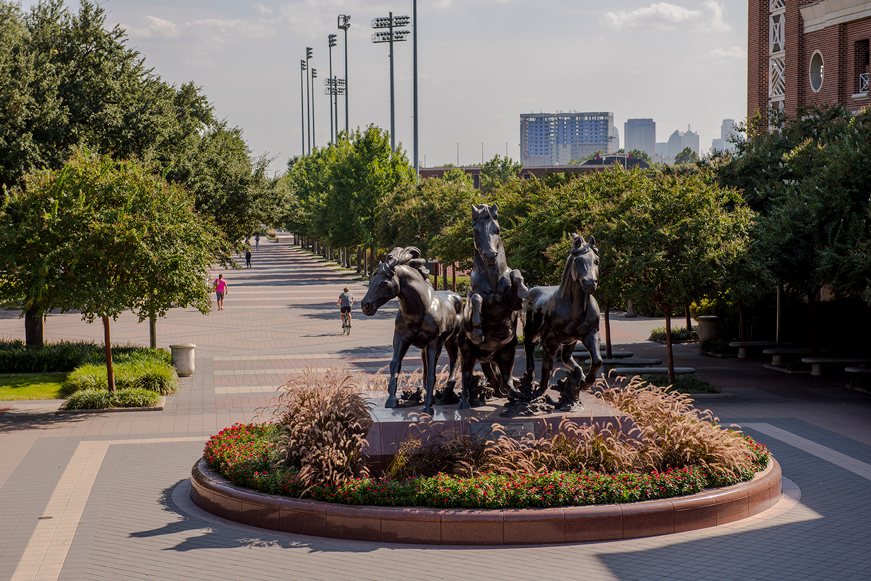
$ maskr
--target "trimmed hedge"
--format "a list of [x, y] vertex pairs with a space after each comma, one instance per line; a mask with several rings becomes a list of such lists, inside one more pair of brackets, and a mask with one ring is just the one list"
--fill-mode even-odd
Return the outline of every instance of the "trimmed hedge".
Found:
[[[47, 343], [42, 347], [27, 347], [22, 340], [0, 340], [0, 373], [27, 373], [68, 372], [83, 364], [105, 364], [105, 352], [104, 347], [93, 342], [83, 341], [60, 341]], [[171, 356], [165, 351], [152, 349], [131, 345], [117, 345], [112, 348], [114, 362], [123, 362], [126, 357], [137, 356], [150, 358], [170, 364]]]

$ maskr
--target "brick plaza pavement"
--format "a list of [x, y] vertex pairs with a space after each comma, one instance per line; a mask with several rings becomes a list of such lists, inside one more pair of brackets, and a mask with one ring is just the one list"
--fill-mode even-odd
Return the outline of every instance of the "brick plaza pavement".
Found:
[[[368, 373], [388, 364], [395, 307], [389, 304], [375, 318], [364, 318], [356, 308], [352, 336], [342, 337], [334, 300], [347, 284], [359, 302], [366, 286], [286, 245], [264, 244], [254, 255], [252, 270], [224, 271], [230, 286], [225, 310], [204, 315], [188, 310], [174, 310], [158, 326], [161, 347], [177, 341], [197, 343], [197, 370], [167, 402], [165, 411], [55, 415], [59, 401], [2, 403], [0, 421], [0, 579], [613, 579], [871, 579], [871, 428], [871, 398], [828, 379], [783, 375], [761, 368], [762, 360], [710, 359], [697, 354], [694, 346], [677, 346], [678, 365], [694, 365], [700, 374], [738, 397], [703, 401], [725, 424], [736, 423], [771, 449], [784, 469], [786, 495], [777, 506], [753, 519], [702, 531], [636, 540], [542, 547], [482, 548], [404, 546], [330, 540], [264, 531], [222, 521], [193, 507], [186, 495], [186, 479], [208, 436], [237, 421], [251, 421], [257, 407], [266, 404], [286, 375], [309, 365], [343, 365]], [[650, 328], [663, 322], [646, 319], [625, 320], [618, 316], [614, 320], [614, 342], [643, 356], [664, 357], [664, 346], [643, 342]], [[75, 313], [48, 316], [46, 338], [101, 338], [100, 326], [83, 324]], [[147, 326], [123, 315], [113, 327], [114, 340], [147, 343]], [[0, 318], [0, 336], [23, 336], [23, 322], [17, 318]], [[406, 368], [417, 366], [416, 357], [408, 356]]]

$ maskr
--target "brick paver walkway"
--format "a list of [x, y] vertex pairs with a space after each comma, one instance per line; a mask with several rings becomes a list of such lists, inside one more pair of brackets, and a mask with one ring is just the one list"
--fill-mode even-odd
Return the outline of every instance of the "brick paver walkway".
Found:
[[[237, 421], [251, 421], [257, 407], [266, 404], [286, 375], [305, 367], [343, 365], [369, 373], [389, 362], [394, 305], [388, 305], [375, 318], [366, 318], [356, 309], [352, 336], [343, 337], [334, 302], [343, 286], [349, 286], [359, 302], [366, 288], [287, 245], [265, 244], [254, 254], [252, 270], [224, 271], [230, 286], [225, 310], [204, 316], [194, 311], [176, 310], [158, 324], [160, 344], [191, 341], [197, 344], [196, 374], [182, 381], [181, 392], [168, 398], [165, 411], [74, 415], [55, 415], [59, 402], [3, 402], [0, 413], [0, 579], [610, 579], [871, 579], [871, 428], [871, 398], [823, 378], [783, 375], [761, 368], [762, 360], [722, 360], [698, 356], [695, 346], [678, 346], [678, 360], [736, 395], [735, 399], [702, 401], [727, 424], [736, 423], [771, 448], [783, 467], [787, 493], [779, 505], [757, 518], [707, 530], [638, 540], [543, 547], [490, 548], [418, 547], [339, 541], [274, 533], [226, 522], [199, 511], [187, 498], [186, 479], [208, 436]], [[664, 346], [643, 342], [650, 328], [663, 322], [647, 319], [627, 320], [614, 316], [614, 342], [641, 355], [664, 358]], [[48, 316], [46, 338], [101, 338], [100, 326], [83, 324], [75, 314]], [[147, 326], [123, 315], [112, 329], [117, 341], [147, 342]], [[23, 336], [23, 321], [0, 316], [0, 336]], [[405, 367], [415, 367], [418, 359], [410, 354]]]

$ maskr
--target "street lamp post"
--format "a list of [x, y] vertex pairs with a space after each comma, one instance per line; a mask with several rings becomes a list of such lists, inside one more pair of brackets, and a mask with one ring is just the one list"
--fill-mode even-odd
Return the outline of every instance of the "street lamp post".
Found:
[[[311, 154], [312, 143], [311, 120], [310, 88], [309, 74], [306, 74], [306, 99], [308, 115], [308, 153]], [[313, 56], [311, 47], [306, 47], [306, 65]], [[307, 71], [310, 68], [306, 66]]]
[[305, 141], [306, 134], [305, 111], [305, 103], [303, 81], [303, 75], [307, 68], [307, 61], [300, 59], [301, 71], [301, 126], [302, 144], [301, 155], [306, 155], [306, 139]]
[[[335, 119], [335, 127], [334, 129], [333, 114], [334, 114], [333, 107], [333, 95], [331, 91], [330, 96], [330, 127], [331, 139], [334, 144], [336, 141], [336, 135], [338, 128], [338, 118]], [[336, 44], [337, 34], [328, 34], [329, 60], [329, 78], [330, 80], [334, 79], [332, 71], [332, 49]]]
[[394, 30], [396, 27], [407, 26], [411, 19], [407, 16], [399, 16], [395, 18], [391, 11], [388, 17], [375, 18], [371, 21], [372, 28], [376, 29], [389, 28], [388, 32], [380, 32], [372, 34], [372, 43], [382, 43], [386, 42], [390, 44], [390, 50], [389, 54], [390, 62], [390, 106], [391, 128], [390, 134], [391, 140], [391, 149], [395, 151], [395, 117], [394, 72], [393, 43], [398, 42], [405, 41], [409, 31], [407, 30]]
[[339, 96], [343, 96], [346, 94], [345, 85], [345, 80], [333, 77], [333, 78], [323, 80], [325, 87], [324, 94], [331, 95], [331, 99], [335, 98], [336, 131], [338, 131], [338, 109], [337, 105]]
[[345, 124], [346, 134], [349, 130], [349, 115], [347, 94], [348, 74], [348, 54], [347, 33], [350, 26], [351, 15], [338, 15], [338, 28], [344, 30], [345, 42], [345, 112], [346, 122]]

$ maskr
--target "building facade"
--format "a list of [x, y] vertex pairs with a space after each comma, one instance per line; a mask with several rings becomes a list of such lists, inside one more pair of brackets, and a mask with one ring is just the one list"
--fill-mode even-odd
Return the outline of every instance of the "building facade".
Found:
[[720, 138], [715, 138], [712, 143], [712, 149], [720, 151], [731, 151], [735, 149], [735, 144], [731, 141], [736, 134], [734, 119], [723, 119], [721, 126], [721, 133]]
[[624, 149], [628, 152], [637, 149], [646, 153], [652, 158], [656, 153], [656, 122], [652, 119], [628, 119], [624, 124], [624, 141], [625, 145]]
[[854, 0], [749, 0], [748, 73], [748, 119], [769, 109], [781, 110], [793, 117], [799, 108], [811, 105], [839, 104], [855, 111], [871, 105], [870, 93], [869, 42], [871, 38], [871, 2]]
[[615, 151], [610, 137], [614, 116], [612, 112], [557, 112], [559, 113], [520, 114], [520, 136], [521, 162], [526, 166], [565, 165], [573, 160], [588, 156], [598, 151], [609, 153]]

